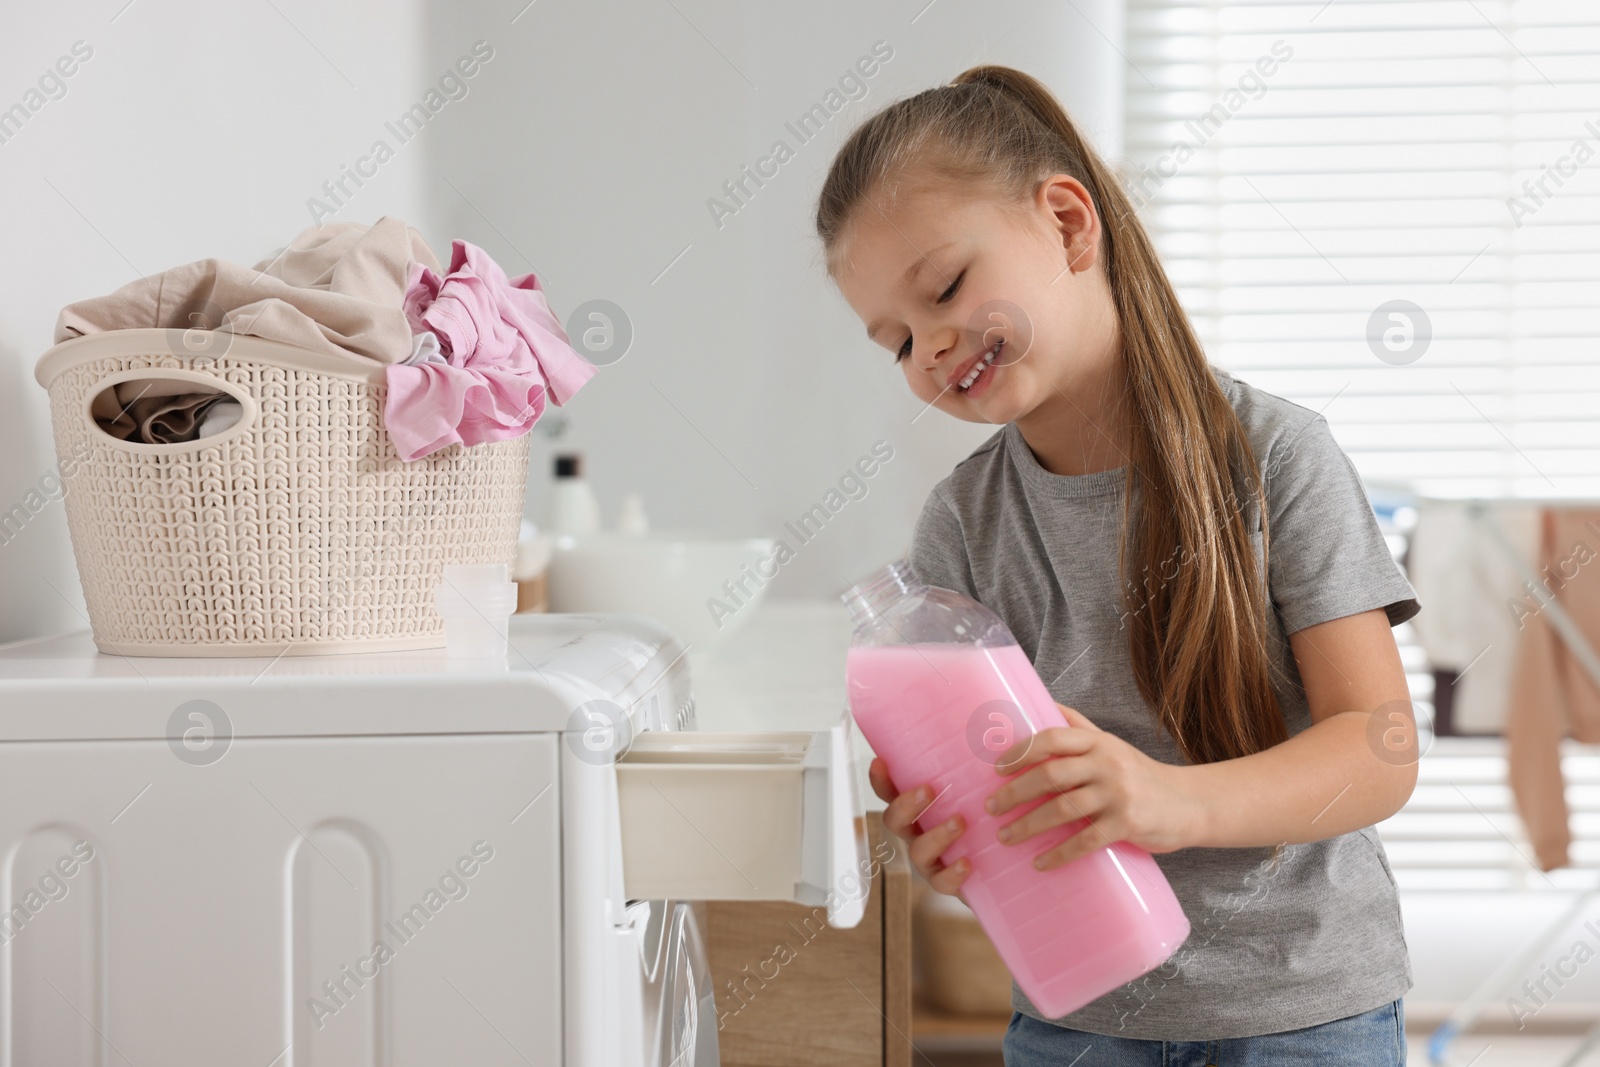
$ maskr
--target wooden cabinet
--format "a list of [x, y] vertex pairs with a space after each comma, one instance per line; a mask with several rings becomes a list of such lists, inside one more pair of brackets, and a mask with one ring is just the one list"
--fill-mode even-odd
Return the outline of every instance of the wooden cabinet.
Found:
[[826, 909], [784, 902], [708, 902], [705, 934], [719, 1020], [719, 1039], [722, 1067], [910, 1067], [912, 1060], [911, 867], [901, 840], [883, 829], [879, 811], [865, 815], [871, 880], [865, 917], [854, 929], [836, 929], [826, 925]]

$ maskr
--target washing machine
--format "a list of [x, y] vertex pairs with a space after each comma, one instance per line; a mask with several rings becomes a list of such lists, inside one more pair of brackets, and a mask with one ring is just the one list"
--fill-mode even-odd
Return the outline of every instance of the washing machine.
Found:
[[0, 646], [0, 1067], [241, 1063], [263, 1067], [497, 1065], [592, 1067], [716, 1067], [718, 998], [706, 964], [705, 900], [786, 900], [810, 906], [833, 927], [852, 927], [863, 917], [870, 876], [848, 710], [826, 732], [699, 732], [687, 657], [675, 637], [643, 615], [514, 615], [504, 661], [454, 661], [443, 651], [225, 658], [131, 658], [98, 649], [88, 629]]

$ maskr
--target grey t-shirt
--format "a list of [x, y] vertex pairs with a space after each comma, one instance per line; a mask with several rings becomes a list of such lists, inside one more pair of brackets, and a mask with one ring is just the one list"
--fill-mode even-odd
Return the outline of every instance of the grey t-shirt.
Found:
[[[1287, 845], [1275, 866], [1271, 848], [1189, 848], [1154, 856], [1190, 920], [1192, 933], [1176, 954], [1156, 970], [1057, 1020], [1047, 1020], [1013, 983], [1012, 1006], [1023, 1014], [1080, 1030], [1134, 1039], [1197, 1040], [1234, 1038], [1308, 1027], [1372, 1009], [1402, 996], [1413, 984], [1395, 883], [1374, 827], [1320, 841]], [[1102, 728], [1164, 763], [1186, 763], [1136, 687], [1127, 644], [1118, 556], [1125, 468], [1082, 475], [1057, 475], [1042, 468], [1015, 424], [1007, 423], [934, 487], [915, 527], [908, 559], [918, 580], [967, 594], [999, 614], [1057, 701], [1075, 707]], [[1419, 611], [1415, 592], [1386, 547], [1360, 478], [1319, 414], [1212, 368], [1250, 438], [1264, 480], [1271, 534], [1269, 652], [1283, 669], [1275, 688], [1291, 737], [1311, 725], [1308, 708], [1287, 633], [1381, 606], [1393, 627]], [[1253, 508], [1246, 508], [1258, 565], [1261, 559], [1261, 523]]]

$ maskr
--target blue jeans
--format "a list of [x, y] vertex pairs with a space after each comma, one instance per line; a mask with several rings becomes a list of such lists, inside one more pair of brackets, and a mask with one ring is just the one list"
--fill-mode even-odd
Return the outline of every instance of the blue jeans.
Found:
[[1084, 1032], [1043, 1022], [1014, 1011], [1002, 1043], [1005, 1067], [1255, 1067], [1280, 1067], [1284, 1065], [1316, 1065], [1322, 1067], [1403, 1067], [1406, 1061], [1403, 1002], [1399, 999], [1370, 1011], [1306, 1028], [1250, 1037], [1207, 1041], [1136, 1040]]

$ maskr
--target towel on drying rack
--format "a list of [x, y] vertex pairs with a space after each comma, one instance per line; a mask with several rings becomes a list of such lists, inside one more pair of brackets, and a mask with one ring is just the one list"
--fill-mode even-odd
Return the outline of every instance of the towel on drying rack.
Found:
[[[1568, 865], [1571, 836], [1560, 757], [1560, 741], [1567, 735], [1584, 744], [1600, 744], [1600, 689], [1553, 626], [1541, 600], [1519, 587], [1510, 601], [1520, 622], [1505, 733], [1510, 787], [1542, 871]], [[1600, 507], [1546, 507], [1541, 514], [1538, 557], [1531, 561], [1544, 585], [1592, 648], [1600, 651]]]

